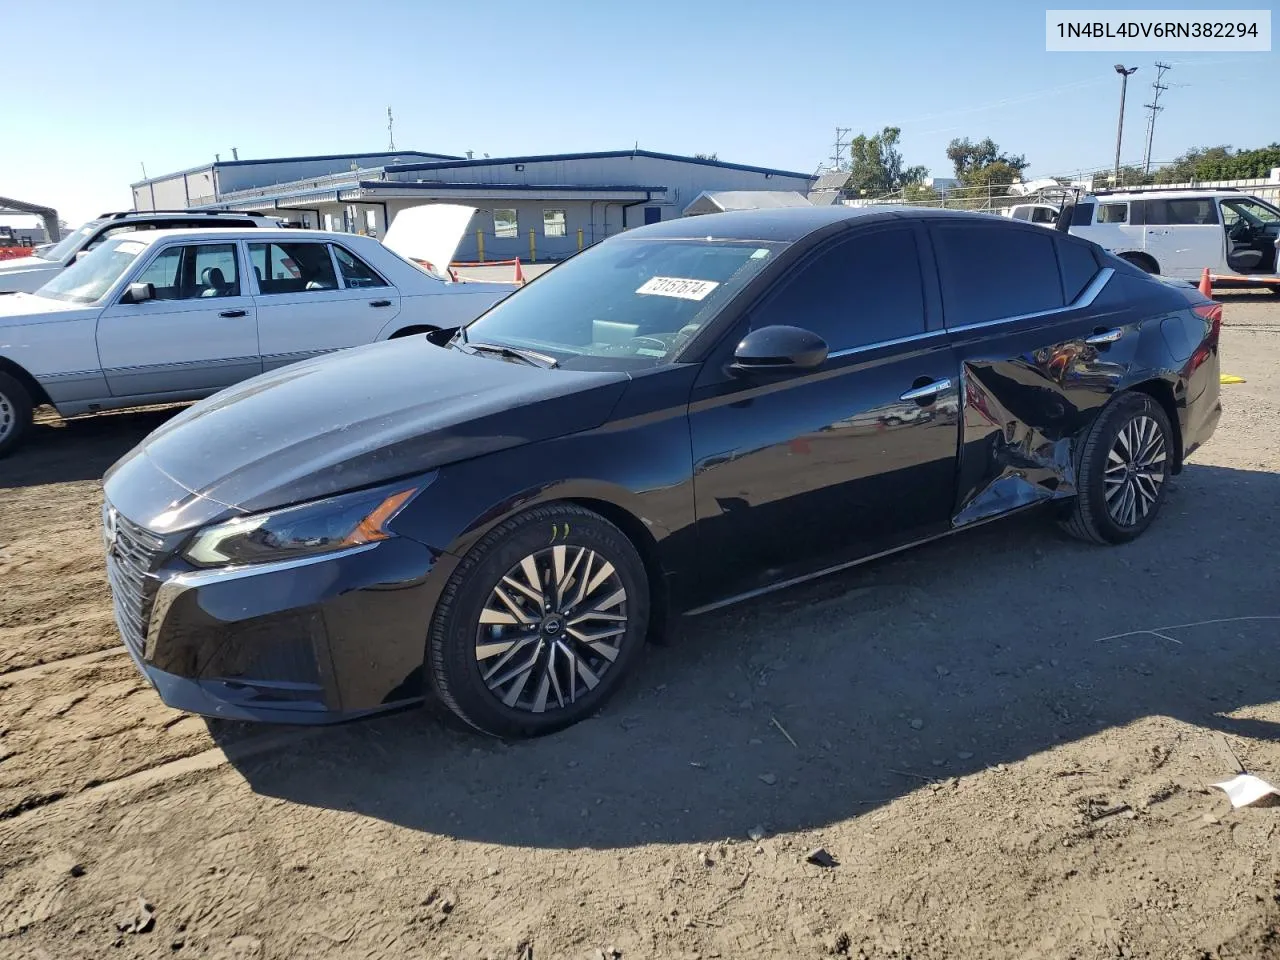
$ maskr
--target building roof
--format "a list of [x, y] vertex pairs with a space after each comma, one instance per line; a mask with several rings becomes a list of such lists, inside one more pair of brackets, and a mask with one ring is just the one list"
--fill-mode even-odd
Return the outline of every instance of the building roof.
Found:
[[388, 165], [385, 169], [389, 173], [478, 166], [489, 166], [522, 163], [549, 162], [640, 157], [711, 166], [727, 169], [761, 173], [768, 175], [811, 180], [815, 178], [811, 174], [709, 159], [635, 149], [630, 150], [518, 156], [451, 161], [442, 161]]
[[432, 161], [465, 161], [465, 158], [451, 155], [410, 150], [403, 151], [383, 151], [367, 153], [348, 153], [325, 155], [316, 155], [253, 159], [223, 160], [211, 161], [191, 167], [134, 182], [130, 186], [135, 188], [189, 174], [209, 171], [214, 168], [291, 163], [320, 162], [335, 160], [371, 160], [385, 158], [417, 157]]
[[743, 210], [768, 209], [811, 206], [810, 202], [800, 193], [793, 191], [703, 191], [683, 211], [685, 216]]

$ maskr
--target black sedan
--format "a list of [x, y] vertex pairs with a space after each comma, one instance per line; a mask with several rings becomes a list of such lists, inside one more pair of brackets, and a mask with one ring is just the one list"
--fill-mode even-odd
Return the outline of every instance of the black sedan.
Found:
[[1169, 479], [1218, 424], [1220, 306], [1188, 286], [1149, 276], [1087, 241], [998, 217], [904, 208], [815, 208], [736, 213], [665, 222], [619, 234], [557, 267], [462, 329], [344, 351], [257, 377], [193, 406], [156, 431], [107, 473], [104, 524], [116, 614], [128, 650], [168, 704], [212, 716], [295, 722], [329, 722], [433, 697], [477, 729], [506, 737], [561, 729], [598, 709], [671, 616], [708, 610], [1043, 504], [1074, 536], [1116, 544], [1140, 535], [1157, 516]]

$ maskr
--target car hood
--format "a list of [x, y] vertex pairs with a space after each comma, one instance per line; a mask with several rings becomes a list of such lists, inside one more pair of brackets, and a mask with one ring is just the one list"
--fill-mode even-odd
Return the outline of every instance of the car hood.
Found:
[[101, 309], [78, 303], [73, 303], [23, 292], [0, 294], [0, 326], [13, 319], [28, 320], [32, 318], [64, 319], [63, 316], [52, 316], [79, 312], [96, 313]]
[[[132, 519], [166, 533], [202, 523], [228, 508], [243, 512], [260, 511], [432, 470], [443, 465], [515, 446], [591, 429], [605, 421], [630, 381], [626, 374], [537, 368], [433, 345], [424, 338], [405, 338], [353, 349], [288, 366], [244, 382], [196, 404], [155, 431], [106, 474], [106, 495]], [[168, 503], [138, 504], [136, 490], [163, 486], [156, 474], [172, 482]], [[178, 489], [199, 498], [202, 503], [184, 503]]]
[[23, 272], [33, 270], [46, 270], [50, 271], [59, 269], [62, 264], [32, 256], [14, 258], [0, 260], [0, 275]]
[[407, 259], [426, 263], [440, 275], [445, 276], [463, 236], [476, 210], [475, 206], [435, 203], [406, 208], [398, 213], [383, 237], [383, 244], [394, 252]]

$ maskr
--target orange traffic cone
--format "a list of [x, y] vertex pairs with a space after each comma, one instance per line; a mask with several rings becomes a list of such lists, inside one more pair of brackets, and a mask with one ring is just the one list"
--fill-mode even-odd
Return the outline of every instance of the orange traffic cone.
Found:
[[515, 282], [521, 284], [525, 283], [525, 279], [522, 271], [520, 259], [516, 257], [515, 264]]
[[1209, 268], [1205, 267], [1199, 285], [1199, 291], [1206, 297], [1212, 297], [1212, 283]]

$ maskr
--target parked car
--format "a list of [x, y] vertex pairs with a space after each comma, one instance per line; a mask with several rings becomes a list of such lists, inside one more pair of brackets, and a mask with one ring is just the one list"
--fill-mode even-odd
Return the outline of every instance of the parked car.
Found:
[[[35, 292], [0, 295], [0, 456], [21, 444], [35, 405], [51, 403], [63, 417], [149, 403], [195, 400], [267, 370], [347, 347], [455, 326], [473, 318], [516, 287], [512, 284], [463, 284], [431, 273], [371, 238], [319, 231], [254, 229], [158, 231], [113, 237]], [[462, 232], [458, 227], [451, 238], [418, 237], [425, 253], [447, 264]]]
[[1192, 190], [1100, 191], [1066, 207], [1057, 228], [1097, 243], [1146, 272], [1196, 280], [1207, 267], [1213, 274], [1232, 277], [1225, 285], [1244, 287], [1265, 285], [1280, 293], [1276, 248], [1280, 233], [1280, 207], [1231, 188]]
[[633, 668], [642, 644], [676, 613], [702, 612], [1043, 504], [1076, 536], [1101, 544], [1131, 541], [1156, 519], [1170, 478], [1213, 432], [1220, 416], [1218, 342], [1222, 309], [1189, 285], [1161, 282], [1085, 241], [1004, 218], [913, 207], [770, 209], [675, 220], [631, 230], [590, 247], [458, 330], [443, 348], [425, 340], [367, 346], [262, 375], [189, 408], [153, 433], [106, 474], [104, 525], [118, 623], [127, 649], [169, 705], [215, 716], [314, 723], [351, 717], [429, 696], [481, 731], [502, 736], [540, 735], [592, 715]]
[[0, 292], [33, 292], [89, 251], [94, 250], [108, 239], [126, 232], [151, 230], [216, 227], [241, 228], [278, 228], [282, 225], [277, 219], [256, 213], [185, 211], [108, 212], [84, 224], [55, 243], [36, 247], [30, 256], [0, 261]]
[[1056, 225], [1060, 212], [1059, 208], [1050, 204], [1042, 203], [1026, 203], [1004, 208], [1003, 215], [1016, 219], [1051, 227]]

